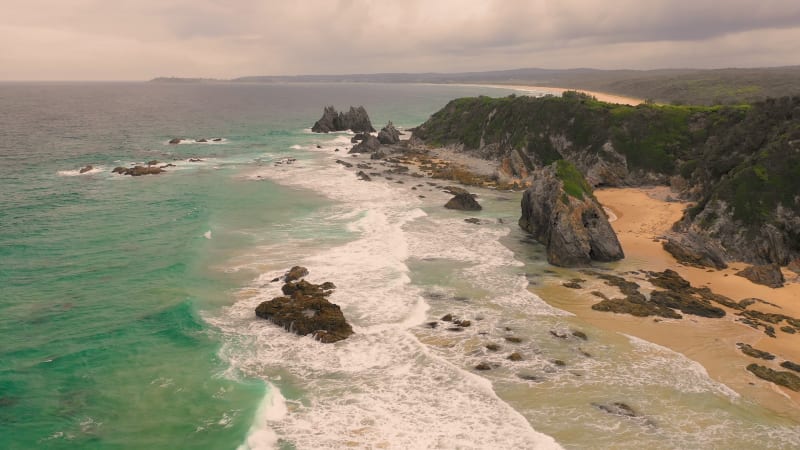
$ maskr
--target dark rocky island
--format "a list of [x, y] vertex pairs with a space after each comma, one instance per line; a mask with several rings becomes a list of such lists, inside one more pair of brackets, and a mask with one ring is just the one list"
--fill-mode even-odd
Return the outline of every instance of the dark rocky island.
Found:
[[312, 131], [318, 133], [325, 133], [339, 131], [351, 130], [356, 133], [361, 132], [371, 133], [376, 131], [371, 124], [368, 114], [363, 106], [355, 107], [351, 106], [348, 112], [337, 112], [333, 106], [326, 106], [322, 116], [313, 126]]
[[345, 319], [338, 305], [332, 303], [326, 298], [335, 290], [335, 285], [330, 282], [319, 284], [313, 284], [301, 278], [309, 274], [305, 268], [296, 265], [284, 277], [285, 283], [281, 289], [284, 295], [261, 303], [255, 310], [256, 316], [270, 321], [293, 333], [304, 336], [310, 334], [316, 339], [324, 343], [331, 343], [345, 339], [353, 334], [352, 327]]

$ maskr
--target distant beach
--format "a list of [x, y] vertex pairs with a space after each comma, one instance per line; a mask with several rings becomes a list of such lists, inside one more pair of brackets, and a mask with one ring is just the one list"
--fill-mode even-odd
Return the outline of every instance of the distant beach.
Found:
[[643, 99], [612, 94], [581, 89], [556, 87], [524, 85], [488, 84], [456, 84], [460, 86], [488, 87], [502, 89], [509, 89], [523, 92], [530, 95], [534, 95], [543, 93], [556, 96], [560, 96], [566, 91], [576, 91], [590, 95], [601, 101], [610, 103], [623, 104], [634, 106], [645, 102]]

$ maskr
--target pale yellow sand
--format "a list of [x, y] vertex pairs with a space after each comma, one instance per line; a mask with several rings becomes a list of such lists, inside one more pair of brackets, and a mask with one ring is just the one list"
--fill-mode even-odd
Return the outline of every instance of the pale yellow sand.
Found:
[[[777, 330], [777, 338], [769, 338], [762, 332], [733, 321], [736, 317], [730, 309], [725, 319], [707, 319], [688, 316], [683, 320], [655, 322], [651, 319], [643, 319], [622, 315], [595, 312], [587, 307], [581, 314], [597, 325], [631, 334], [673, 349], [702, 364], [712, 376], [750, 398], [754, 398], [774, 409], [800, 417], [800, 394], [762, 381], [742, 369], [748, 364], [754, 362], [781, 370], [776, 364], [785, 359], [800, 363], [800, 334], [790, 335]], [[714, 292], [727, 296], [736, 301], [751, 297], [759, 298], [776, 304], [780, 309], [759, 303], [748, 308], [765, 312], [774, 312], [800, 318], [800, 283], [791, 281], [782, 288], [774, 289], [755, 284], [734, 274], [747, 265], [735, 262], [727, 269], [719, 271], [683, 266], [664, 250], [656, 238], [669, 231], [673, 223], [679, 219], [686, 204], [662, 201], [668, 194], [668, 188], [596, 189], [595, 194], [599, 201], [617, 217], [612, 223], [627, 257], [620, 265], [621, 270], [643, 269], [660, 271], [668, 268], [676, 271], [694, 286], [707, 286]], [[748, 343], [759, 349], [771, 352], [777, 356], [775, 362], [766, 362], [745, 356], [735, 347], [736, 342]], [[788, 280], [793, 280], [796, 275], [785, 272]], [[777, 398], [769, 393], [784, 394]]]

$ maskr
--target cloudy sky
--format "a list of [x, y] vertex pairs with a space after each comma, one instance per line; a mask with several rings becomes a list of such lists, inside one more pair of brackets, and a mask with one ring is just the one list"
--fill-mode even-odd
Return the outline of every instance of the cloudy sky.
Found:
[[800, 0], [288, 0], [4, 0], [0, 20], [0, 80], [133, 80], [164, 76], [209, 77], [222, 78], [255, 75], [373, 73], [380, 72], [471, 71], [533, 67], [554, 68], [593, 67], [597, 68], [736, 67], [800, 65]]

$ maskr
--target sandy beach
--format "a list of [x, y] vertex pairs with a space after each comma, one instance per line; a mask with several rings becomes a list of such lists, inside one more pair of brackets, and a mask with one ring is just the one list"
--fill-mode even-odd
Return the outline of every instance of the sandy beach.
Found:
[[518, 85], [496, 84], [459, 84], [463, 86], [476, 86], [509, 89], [513, 89], [524, 93], [537, 95], [543, 93], [557, 96], [561, 96], [564, 91], [578, 91], [593, 96], [599, 100], [610, 103], [623, 104], [635, 106], [644, 102], [644, 99], [629, 97], [606, 93], [573, 88], [552, 87], [544, 86]]
[[[596, 324], [618, 330], [673, 349], [702, 364], [714, 378], [724, 383], [746, 397], [757, 399], [772, 408], [793, 416], [800, 416], [800, 394], [759, 379], [744, 370], [747, 365], [754, 362], [779, 370], [786, 370], [776, 366], [783, 360], [800, 361], [800, 336], [778, 331], [776, 339], [735, 321], [734, 310], [727, 309], [728, 314], [722, 319], [707, 319], [689, 316], [682, 320], [669, 320], [654, 322], [652, 318], [641, 319], [628, 316], [596, 312], [588, 308], [580, 313]], [[664, 201], [669, 192], [667, 187], [647, 188], [597, 189], [595, 194], [599, 201], [617, 217], [612, 223], [627, 257], [616, 268], [621, 271], [641, 269], [661, 271], [667, 269], [673, 269], [694, 286], [705, 286], [736, 301], [753, 297], [768, 301], [776, 306], [759, 303], [749, 308], [768, 313], [779, 313], [800, 318], [800, 285], [795, 274], [784, 272], [788, 282], [784, 287], [775, 289], [753, 283], [734, 274], [747, 265], [742, 263], [732, 263], [728, 269], [716, 271], [685, 266], [679, 263], [663, 249], [657, 238], [669, 230], [672, 224], [681, 217], [685, 203]], [[736, 342], [743, 342], [776, 355], [776, 359], [770, 362], [751, 358], [741, 353], [736, 346]]]

